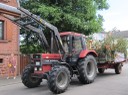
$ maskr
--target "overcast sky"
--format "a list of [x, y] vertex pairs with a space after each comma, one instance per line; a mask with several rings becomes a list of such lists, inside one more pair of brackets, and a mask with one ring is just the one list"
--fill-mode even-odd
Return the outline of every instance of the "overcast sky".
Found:
[[119, 30], [128, 30], [128, 0], [108, 0], [108, 2], [110, 6], [111, 7], [107, 10], [103, 10], [103, 11], [99, 13], [103, 15], [105, 21], [103, 23], [103, 28], [107, 31], [111, 30], [115, 27]]

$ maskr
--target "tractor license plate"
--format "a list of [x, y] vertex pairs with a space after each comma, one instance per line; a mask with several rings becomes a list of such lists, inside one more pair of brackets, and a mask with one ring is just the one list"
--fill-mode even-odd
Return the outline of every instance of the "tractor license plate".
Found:
[[40, 62], [36, 62], [36, 66], [40, 66]]

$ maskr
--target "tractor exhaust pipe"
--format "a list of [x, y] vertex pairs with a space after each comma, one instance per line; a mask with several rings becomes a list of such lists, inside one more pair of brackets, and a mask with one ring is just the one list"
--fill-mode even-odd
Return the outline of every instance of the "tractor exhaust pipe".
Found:
[[19, 11], [16, 7], [12, 7], [12, 6], [1, 3], [0, 4], [0, 14], [4, 14], [12, 16], [19, 17], [21, 15], [21, 11]]

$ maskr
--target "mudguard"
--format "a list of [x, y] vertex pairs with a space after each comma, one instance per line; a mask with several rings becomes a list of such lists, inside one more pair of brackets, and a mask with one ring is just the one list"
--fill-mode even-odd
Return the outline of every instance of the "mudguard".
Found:
[[79, 58], [83, 58], [90, 54], [94, 56], [95, 57], [97, 57], [99, 55], [95, 52], [97, 51], [91, 50], [82, 50], [80, 53]]

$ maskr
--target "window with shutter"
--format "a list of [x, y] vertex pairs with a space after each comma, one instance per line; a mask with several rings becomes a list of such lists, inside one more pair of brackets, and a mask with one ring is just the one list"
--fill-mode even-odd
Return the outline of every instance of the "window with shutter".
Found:
[[0, 21], [0, 40], [4, 40], [4, 21]]

